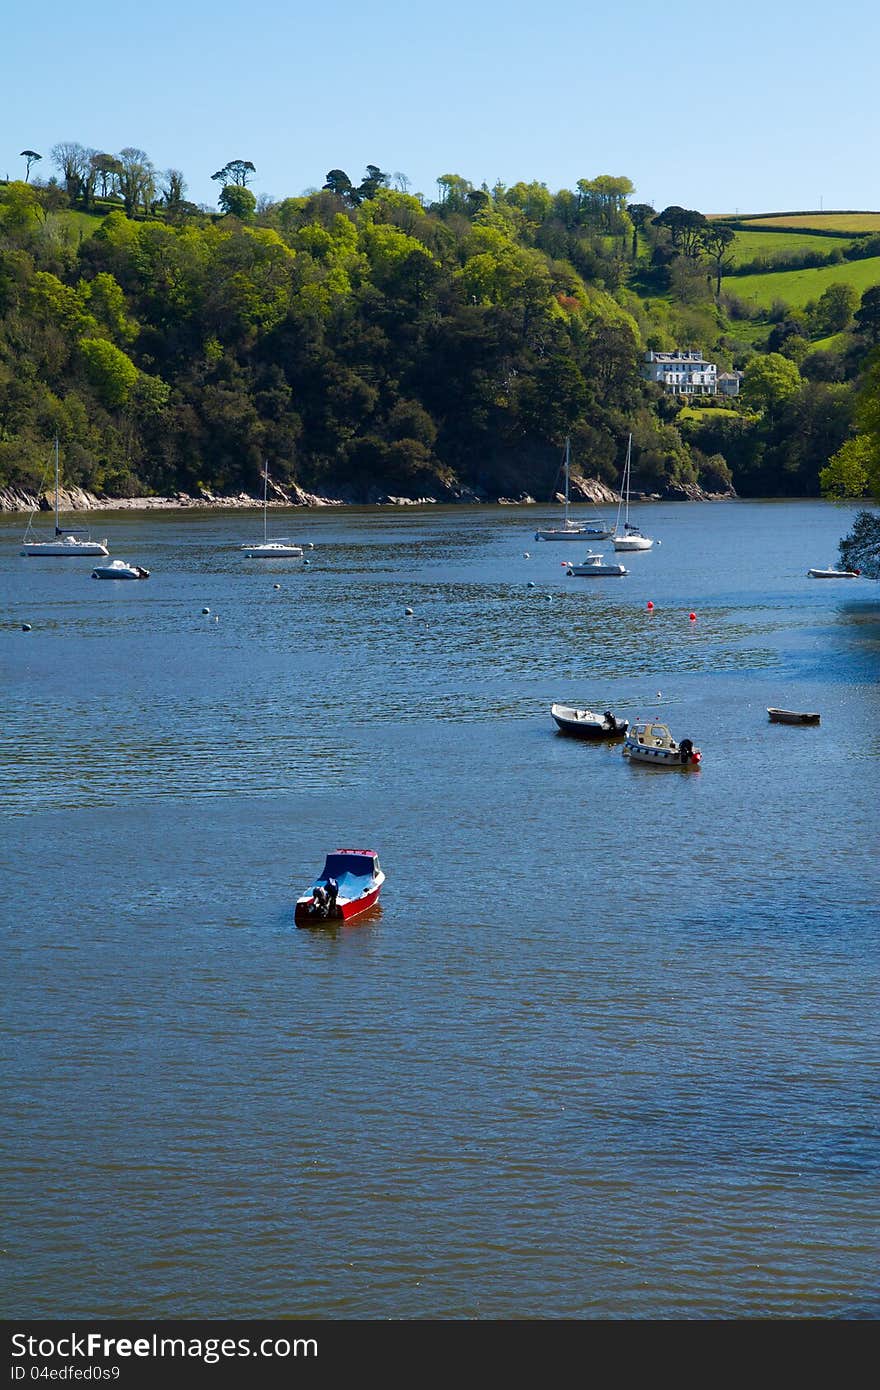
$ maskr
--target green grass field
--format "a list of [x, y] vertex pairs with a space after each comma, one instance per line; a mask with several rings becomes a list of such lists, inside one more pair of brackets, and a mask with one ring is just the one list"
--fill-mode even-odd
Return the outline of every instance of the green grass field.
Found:
[[853, 286], [860, 296], [867, 288], [880, 284], [880, 256], [867, 259], [812, 269], [729, 277], [724, 282], [724, 289], [738, 298], [762, 308], [768, 308], [776, 301], [781, 301], [793, 307], [802, 307], [812, 300], [817, 300], [829, 284], [844, 283]]
[[821, 350], [833, 352], [842, 352], [852, 340], [848, 337], [846, 333], [840, 332], [821, 339], [812, 340], [810, 347], [811, 351]]
[[822, 237], [799, 232], [779, 233], [768, 231], [737, 231], [732, 248], [735, 264], [739, 265], [751, 261], [760, 256], [776, 257], [793, 253], [816, 252], [824, 256], [836, 248], [842, 250], [852, 244], [851, 239]]
[[106, 215], [105, 211], [95, 214], [74, 210], [67, 209], [62, 211], [49, 214], [47, 221], [47, 228], [54, 231], [58, 231], [67, 236], [72, 237], [74, 244], [92, 235], [101, 225]]
[[677, 417], [679, 421], [690, 420], [701, 420], [705, 418], [715, 418], [719, 417], [734, 418], [740, 413], [732, 408], [714, 407], [693, 408], [689, 406], [685, 406], [680, 409]]
[[749, 219], [749, 225], [757, 228], [764, 226], [789, 227], [794, 231], [808, 232], [814, 230], [849, 232], [854, 234], [876, 232], [880, 232], [880, 212], [842, 213], [823, 213], [785, 214]]

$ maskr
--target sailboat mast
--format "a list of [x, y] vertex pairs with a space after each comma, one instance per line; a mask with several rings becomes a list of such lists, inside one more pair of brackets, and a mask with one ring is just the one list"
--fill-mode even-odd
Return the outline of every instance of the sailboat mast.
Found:
[[632, 434], [629, 433], [625, 469], [625, 531], [628, 527], [629, 521], [630, 487], [631, 451]]
[[621, 486], [614, 532], [616, 536], [620, 536], [620, 518], [623, 505], [627, 482], [627, 472], [629, 457], [629, 445], [622, 475]]
[[267, 541], [267, 495], [268, 473], [268, 466], [267, 461], [264, 461], [264, 468], [263, 472], [264, 482], [264, 499], [263, 503], [264, 525], [264, 545]]
[[54, 504], [55, 532], [56, 537], [60, 534], [59, 519], [59, 442], [57, 434], [54, 441], [55, 457], [55, 471]]
[[566, 436], [565, 459], [565, 478], [564, 501], [564, 522], [567, 527], [569, 521], [569, 478], [570, 456], [570, 438]]

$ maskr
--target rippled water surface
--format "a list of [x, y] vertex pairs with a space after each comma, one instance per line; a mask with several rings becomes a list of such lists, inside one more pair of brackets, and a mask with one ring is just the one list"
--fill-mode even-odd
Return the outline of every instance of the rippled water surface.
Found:
[[[438, 1318], [877, 1317], [879, 796], [880, 780], [880, 587], [867, 581], [814, 582], [805, 570], [833, 562], [853, 512], [820, 503], [728, 503], [645, 507], [640, 519], [659, 544], [629, 557], [625, 579], [569, 579], [563, 564], [586, 549], [533, 541], [549, 509], [481, 508], [295, 513], [277, 525], [312, 547], [307, 562], [248, 562], [236, 547], [261, 532], [257, 512], [114, 514], [99, 520], [113, 554], [151, 569], [147, 583], [92, 582], [90, 561], [21, 559], [19, 518], [0, 522], [0, 662], [8, 1125], [2, 1262], [7, 1316]], [[617, 745], [588, 746], [558, 735], [548, 713], [554, 699], [663, 718], [703, 749], [703, 766], [690, 774], [627, 765]], [[314, 932], [293, 928], [292, 903], [333, 847], [374, 846], [388, 875], [380, 909], [360, 924]], [[821, 711], [819, 727], [771, 726], [768, 705]]]

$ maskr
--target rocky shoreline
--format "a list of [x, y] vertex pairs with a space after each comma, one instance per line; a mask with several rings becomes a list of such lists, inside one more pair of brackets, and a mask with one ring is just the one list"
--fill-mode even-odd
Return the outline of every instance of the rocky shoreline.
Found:
[[[77, 512], [134, 511], [195, 509], [235, 509], [262, 508], [263, 499], [244, 492], [223, 497], [206, 490], [194, 495], [179, 492], [168, 495], [119, 498], [100, 497], [80, 488], [67, 488], [59, 492], [59, 510], [64, 513]], [[269, 507], [311, 509], [346, 506], [415, 506], [495, 503], [499, 505], [537, 505], [537, 499], [525, 493], [518, 496], [493, 498], [467, 488], [454, 490], [442, 496], [403, 497], [377, 491], [366, 497], [341, 496], [333, 497], [308, 493], [296, 486], [284, 488], [269, 482], [273, 493], [268, 502]], [[31, 494], [15, 489], [0, 489], [0, 513], [50, 512], [54, 510], [54, 493]], [[618, 505], [620, 495], [597, 479], [573, 480], [569, 492], [574, 503], [585, 502], [598, 506]], [[637, 494], [636, 501], [703, 501], [726, 500], [737, 495], [732, 490], [727, 493], [708, 493], [694, 485], [667, 488], [663, 493]], [[556, 503], [563, 504], [563, 494], [556, 494]]]

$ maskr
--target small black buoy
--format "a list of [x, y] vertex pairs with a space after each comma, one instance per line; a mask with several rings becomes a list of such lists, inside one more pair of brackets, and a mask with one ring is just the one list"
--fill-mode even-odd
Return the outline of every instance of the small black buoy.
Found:
[[210, 608], [208, 607], [203, 607], [202, 612], [203, 616], [204, 615], [210, 614]]
[[32, 626], [27, 623], [23, 623], [21, 630], [24, 632], [28, 632], [32, 630]]

